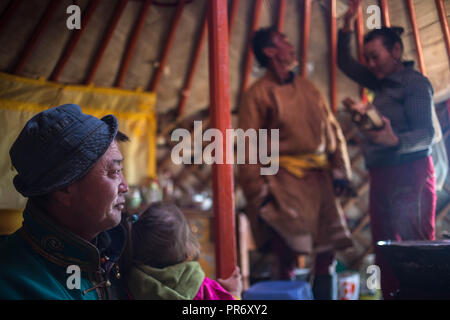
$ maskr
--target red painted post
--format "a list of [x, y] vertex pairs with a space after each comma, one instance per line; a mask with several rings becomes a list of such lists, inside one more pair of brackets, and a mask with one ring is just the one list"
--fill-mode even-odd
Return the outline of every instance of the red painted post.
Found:
[[[364, 44], [363, 45], [364, 31], [363, 10], [361, 4], [358, 8], [357, 17], [355, 24], [356, 35], [357, 39], [357, 43], [358, 59], [360, 63], [365, 64], [365, 60], [363, 52], [363, 48]], [[364, 90], [363, 86], [360, 86], [360, 95], [362, 98], [364, 94]]]
[[137, 41], [142, 31], [148, 11], [153, 0], [145, 0], [141, 6], [139, 17], [137, 22], [135, 26], [124, 58], [121, 66], [119, 72], [116, 82], [116, 87], [122, 87], [125, 76], [129, 66], [130, 61], [133, 56], [136, 45], [137, 45]]
[[[197, 69], [201, 54], [202, 49], [206, 38], [208, 22], [207, 24], [207, 15], [205, 14], [199, 39], [197, 40], [196, 47], [194, 51], [194, 56], [188, 72], [183, 90], [182, 89], [181, 99], [177, 108], [177, 119], [181, 118], [184, 112], [185, 106], [190, 95], [190, 91], [196, 68]], [[228, 30], [229, 32], [229, 42], [232, 34], [232, 29], [238, 9], [239, 5], [239, 0], [232, 0], [229, 18]]]
[[[243, 78], [243, 82], [241, 88], [241, 96], [247, 89], [250, 75], [253, 64], [253, 54], [251, 46], [250, 41], [247, 47], [247, 51], [245, 63], [245, 69]], [[261, 13], [262, 5], [262, 0], [255, 0], [253, 15], [252, 24], [250, 32], [249, 41], [254, 31], [258, 28], [259, 22], [259, 18]]]
[[229, 29], [229, 40], [231, 40], [232, 30], [233, 25], [237, 14], [240, 1], [241, 0], [232, 0], [231, 5], [229, 17], [229, 25], [228, 23]]
[[426, 69], [423, 54], [419, 31], [417, 23], [414, 5], [413, 0], [406, 0], [406, 2], [408, 9], [410, 21], [413, 30], [415, 45], [416, 45], [418, 60], [419, 66], [419, 70], [420, 70], [422, 74], [426, 75]]
[[[226, 129], [231, 129], [231, 119], [229, 77], [229, 45], [227, 15], [227, 0], [208, 0], [208, 23], [209, 35], [208, 42], [209, 46], [210, 112], [211, 127], [219, 129], [224, 138], [221, 146], [223, 151], [223, 160], [227, 159], [226, 154], [232, 150], [226, 149], [226, 141], [225, 137]], [[235, 242], [236, 244], [235, 228], [233, 166], [222, 161], [225, 164], [213, 164], [212, 170], [213, 176], [214, 237], [216, 260], [216, 276], [220, 278], [226, 278], [230, 276], [237, 263]]]
[[19, 4], [20, 4], [22, 0], [11, 0], [7, 7], [6, 8], [2, 13], [0, 17], [0, 33], [3, 27], [4, 27], [14, 14]]
[[108, 26], [107, 32], [96, 54], [94, 61], [84, 82], [84, 84], [90, 84], [92, 83], [97, 70], [99, 66], [108, 44], [112, 37], [114, 31], [125, 8], [129, 0], [121, 0], [116, 7], [113, 17]]
[[305, 78], [307, 77], [307, 55], [309, 44], [310, 27], [311, 9], [311, 0], [304, 0], [303, 13], [303, 31], [302, 42], [301, 65], [301, 76]]
[[380, 4], [382, 16], [382, 22], [383, 26], [388, 27], [390, 27], [391, 24], [390, 23], [389, 9], [388, 2], [387, 0], [380, 0]]
[[364, 63], [365, 63], [363, 46], [364, 46], [363, 42], [364, 36], [364, 22], [362, 5], [358, 7], [357, 17], [355, 22], [355, 26], [357, 41], [358, 58], [359, 62]]
[[81, 29], [75, 30], [71, 38], [65, 48], [63, 53], [60, 57], [50, 77], [50, 81], [57, 81], [64, 68], [74, 51], [78, 43], [78, 42], [85, 30], [87, 25], [91, 18], [99, 3], [99, 0], [91, 0], [82, 15]]
[[149, 91], [156, 92], [158, 86], [163, 73], [169, 52], [173, 43], [174, 38], [177, 27], [181, 18], [181, 15], [185, 4], [185, 0], [179, 0], [173, 21], [172, 22], [169, 33], [158, 67], [151, 83], [149, 87]]
[[46, 6], [45, 12], [43, 16], [37, 26], [31, 37], [27, 42], [26, 46], [22, 52], [18, 61], [14, 67], [12, 73], [18, 74], [22, 71], [24, 67], [34, 50], [43, 33], [44, 32], [60, 1], [56, 0], [51, 0], [47, 7]]
[[330, 105], [334, 113], [337, 111], [337, 89], [336, 85], [337, 53], [337, 33], [336, 10], [336, 0], [330, 0], [330, 60]]
[[444, 39], [446, 46], [448, 56], [449, 64], [450, 66], [450, 32], [446, 11], [444, 5], [443, 0], [435, 0], [435, 1], [439, 16], [443, 34], [444, 35]]
[[284, 24], [284, 20], [286, 8], [286, 0], [279, 0], [279, 6], [277, 24], [277, 29], [279, 32], [283, 32]]

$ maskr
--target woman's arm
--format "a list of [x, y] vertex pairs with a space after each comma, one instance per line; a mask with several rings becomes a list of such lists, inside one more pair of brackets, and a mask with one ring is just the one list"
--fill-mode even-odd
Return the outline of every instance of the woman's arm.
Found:
[[338, 65], [341, 70], [350, 78], [359, 84], [372, 90], [376, 89], [377, 85], [377, 79], [365, 66], [360, 63], [351, 55], [350, 50], [350, 36], [354, 33], [350, 32], [346, 32], [341, 29], [338, 35]]
[[338, 40], [338, 66], [346, 75], [356, 82], [372, 90], [376, 88], [377, 80], [375, 76], [364, 66], [355, 59], [353, 57], [350, 52], [350, 37], [353, 33], [354, 24], [359, 7], [361, 4], [361, 0], [349, 0], [349, 7], [344, 17], [344, 27], [339, 31]]

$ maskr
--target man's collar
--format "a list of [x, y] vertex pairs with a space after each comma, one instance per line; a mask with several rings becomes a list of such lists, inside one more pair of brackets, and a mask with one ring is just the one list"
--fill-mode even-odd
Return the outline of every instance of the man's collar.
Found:
[[296, 75], [294, 71], [289, 71], [288, 76], [284, 81], [283, 83], [280, 83], [280, 81], [275, 72], [269, 69], [267, 69], [266, 74], [270, 79], [280, 85], [283, 85], [292, 83], [294, 80]]
[[[106, 254], [110, 252], [109, 247], [114, 246], [115, 250], [110, 254], [117, 260], [125, 244], [125, 231], [120, 225], [106, 233], [101, 233], [93, 243], [87, 241], [56, 223], [50, 216], [46, 214], [42, 207], [30, 200], [29, 200], [24, 211], [24, 219], [23, 226], [20, 231], [20, 235], [28, 242], [35, 251], [47, 260], [64, 267], [71, 265], [78, 265], [81, 270], [88, 272], [96, 272], [100, 267], [100, 259], [104, 257], [99, 254]], [[123, 236], [117, 236], [120, 232]], [[110, 231], [114, 236], [109, 235]], [[117, 228], [121, 230], [114, 230]]]

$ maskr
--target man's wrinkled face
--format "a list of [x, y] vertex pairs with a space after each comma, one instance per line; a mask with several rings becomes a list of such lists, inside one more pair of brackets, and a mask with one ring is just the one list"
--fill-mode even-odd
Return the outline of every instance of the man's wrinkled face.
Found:
[[125, 204], [125, 195], [128, 190], [128, 186], [122, 174], [123, 157], [119, 149], [116, 141], [113, 141], [103, 156], [97, 162], [87, 175], [78, 181], [71, 185], [72, 201], [72, 205], [85, 229], [90, 230], [89, 234], [97, 234], [101, 232], [112, 228], [119, 224], [121, 219], [121, 212], [124, 208]]
[[293, 45], [292, 45], [284, 34], [277, 32], [273, 32], [271, 36], [271, 41], [273, 45], [272, 48], [276, 49], [275, 53], [273, 54], [271, 58], [277, 60], [280, 65], [287, 70], [291, 70], [298, 65], [298, 59], [297, 61], [296, 51]]

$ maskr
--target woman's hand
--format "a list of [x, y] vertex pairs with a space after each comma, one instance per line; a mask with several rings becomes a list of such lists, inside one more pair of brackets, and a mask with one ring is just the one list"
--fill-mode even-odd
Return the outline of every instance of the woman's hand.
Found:
[[385, 125], [384, 125], [383, 129], [379, 130], [377, 130], [363, 131], [363, 132], [368, 138], [370, 140], [374, 143], [389, 146], [397, 146], [399, 143], [399, 139], [392, 129], [391, 124], [389, 119], [383, 116], [382, 117], [383, 121]]
[[242, 279], [240, 271], [240, 269], [237, 265], [229, 278], [225, 279], [219, 279], [217, 280], [222, 287], [228, 291], [231, 295], [239, 299], [241, 298], [241, 294], [243, 286], [242, 283]]
[[355, 111], [362, 115], [364, 115], [366, 112], [367, 108], [367, 104], [361, 102], [357, 102], [352, 99], [353, 98], [347, 97], [342, 101], [342, 102], [347, 109], [348, 110], [351, 112], [355, 112]]
[[353, 30], [354, 22], [355, 21], [359, 6], [361, 5], [361, 0], [349, 0], [349, 6], [347, 11], [344, 16], [344, 24], [343, 31], [345, 32], [349, 32]]

